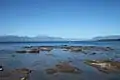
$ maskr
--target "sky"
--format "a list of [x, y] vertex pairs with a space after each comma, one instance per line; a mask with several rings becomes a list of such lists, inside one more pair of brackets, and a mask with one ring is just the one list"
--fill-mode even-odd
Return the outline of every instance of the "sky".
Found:
[[120, 35], [120, 0], [0, 0], [0, 35], [10, 35], [27, 36], [31, 36], [44, 35], [57, 37], [70, 38], [89, 38], [99, 36], [116, 35]]

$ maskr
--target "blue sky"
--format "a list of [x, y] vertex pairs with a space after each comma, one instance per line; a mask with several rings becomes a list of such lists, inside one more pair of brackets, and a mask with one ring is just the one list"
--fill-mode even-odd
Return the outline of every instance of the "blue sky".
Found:
[[120, 35], [120, 0], [0, 0], [0, 35], [13, 35], [26, 36], [30, 36], [45, 35], [57, 37], [72, 38], [89, 38], [97, 36], [116, 35]]

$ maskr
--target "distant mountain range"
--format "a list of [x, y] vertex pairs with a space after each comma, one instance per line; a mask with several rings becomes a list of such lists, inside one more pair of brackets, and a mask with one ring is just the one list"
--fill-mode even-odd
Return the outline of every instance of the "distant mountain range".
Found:
[[0, 36], [0, 42], [33, 42], [46, 41], [64, 41], [65, 39], [57, 37], [41, 36], [33, 37], [29, 37], [25, 36], [25, 37], [16, 36], [10, 35], [12, 36]]
[[120, 41], [120, 35], [113, 35], [109, 36], [105, 36], [97, 37], [93, 38], [93, 40], [98, 41]]
[[75, 38], [68, 39], [57, 37], [44, 36], [30, 37], [25, 36], [23, 37], [11, 35], [7, 36], [0, 36], [0, 42], [34, 42], [47, 41], [91, 41], [91, 40], [94, 41], [120, 41], [120, 35], [114, 36], [106, 36], [100, 37], [96, 37], [90, 40], [86, 40], [82, 39], [73, 39]]

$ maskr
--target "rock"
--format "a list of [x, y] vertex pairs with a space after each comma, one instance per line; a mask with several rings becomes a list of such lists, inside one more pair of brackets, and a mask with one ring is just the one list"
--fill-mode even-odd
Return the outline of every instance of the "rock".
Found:
[[46, 69], [46, 71], [48, 74], [52, 74], [60, 72], [65, 73], [80, 73], [81, 71], [81, 70], [77, 68], [72, 66], [68, 63], [64, 62], [62, 62], [58, 64], [53, 68], [49, 69]]
[[68, 49], [61, 49], [64, 51], [68, 51]]
[[57, 65], [56, 64], [56, 68], [57, 68], [59, 72], [70, 73], [79, 73], [81, 71], [77, 68], [72, 66], [68, 63], [61, 63]]
[[24, 77], [19, 80], [29, 80], [25, 77]]
[[61, 45], [64, 46], [69, 46], [67, 45]]
[[90, 55], [93, 55], [98, 54], [94, 52]]
[[105, 47], [93, 46], [82, 46], [83, 51], [84, 50], [88, 50], [101, 51], [109, 51], [113, 50], [113, 49], [109, 47]]
[[39, 50], [37, 49], [29, 49], [31, 50], [26, 50], [16, 51], [16, 53], [39, 53]]
[[3, 71], [4, 70], [2, 65], [1, 67], [0, 65], [0, 71]]
[[53, 49], [50, 47], [40, 47], [39, 50], [44, 51], [51, 51]]
[[34, 46], [25, 46], [22, 48], [32, 48]]
[[108, 60], [103, 60], [99, 61], [95, 60], [88, 60], [86, 61], [85, 62], [85, 63], [96, 68], [100, 71], [106, 73], [113, 73], [120, 72], [120, 62]]
[[50, 69], [46, 69], [47, 74], [52, 74], [57, 73], [57, 69], [52, 68]]
[[0, 71], [0, 80], [2, 79], [3, 80], [29, 80], [29, 74], [30, 74], [32, 70], [26, 69], [28, 68], [17, 69], [13, 70], [6, 68], [2, 71]]
[[23, 50], [19, 51], [16, 51], [16, 53], [27, 53], [27, 51]]
[[39, 50], [35, 49], [31, 49], [33, 50], [29, 50], [26, 52], [31, 53], [39, 53]]
[[12, 72], [8, 71], [3, 71], [1, 72], [0, 70], [0, 79], [3, 78], [9, 78], [12, 74]]
[[23, 69], [18, 69], [14, 70], [16, 71], [23, 74], [28, 74], [32, 72], [33, 71], [26, 68], [21, 68]]
[[71, 49], [69, 49], [73, 52], [78, 52], [82, 51], [82, 49], [78, 47], [71, 47]]
[[110, 47], [106, 47], [107, 50], [114, 50], [114, 49]]

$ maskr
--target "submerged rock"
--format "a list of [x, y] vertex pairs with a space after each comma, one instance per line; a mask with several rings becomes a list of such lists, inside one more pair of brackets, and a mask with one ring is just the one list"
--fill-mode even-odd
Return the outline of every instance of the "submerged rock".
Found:
[[[15, 69], [13, 70], [9, 68], [5, 67], [3, 71], [0, 71], [0, 80], [29, 80], [30, 74], [32, 71], [32, 70], [25, 68], [19, 69]], [[3, 69], [3, 66], [2, 67]]]
[[57, 69], [52, 68], [50, 69], [46, 69], [46, 73], [48, 74], [52, 74], [57, 73]]
[[97, 54], [98, 53], [94, 52], [92, 53], [90, 54], [93, 55]]
[[23, 75], [24, 76], [19, 79], [21, 80], [29, 80], [29, 76], [32, 71], [32, 70], [25, 68], [21, 68], [23, 69], [17, 69], [13, 72], [15, 72], [19, 73]]
[[78, 52], [82, 51], [82, 49], [78, 47], [73, 47], [69, 50], [73, 52]]
[[96, 68], [100, 71], [106, 73], [113, 73], [120, 72], [120, 62], [108, 60], [103, 60], [99, 61], [95, 60], [88, 60], [86, 61], [85, 62], [85, 63]]
[[46, 71], [48, 74], [52, 74], [60, 72], [65, 73], [80, 73], [81, 71], [81, 70], [75, 67], [74, 67], [68, 63], [64, 62], [57, 64], [54, 68], [48, 69], [46, 69]]
[[115, 61], [120, 62], [120, 58], [114, 58], [116, 59], [112, 59]]
[[8, 71], [4, 71], [0, 72], [0, 80], [3, 78], [9, 78], [12, 74], [12, 72]]
[[13, 57], [15, 57], [14, 53], [12, 56]]
[[18, 69], [14, 70], [16, 71], [23, 74], [28, 74], [32, 72], [33, 71], [26, 68], [21, 68], [23, 69]]
[[79, 73], [80, 71], [78, 68], [74, 67], [68, 63], [64, 62], [63, 63], [57, 64], [56, 67], [57, 68], [59, 72], [70, 73]]
[[106, 50], [114, 50], [114, 49], [110, 47], [106, 47]]

